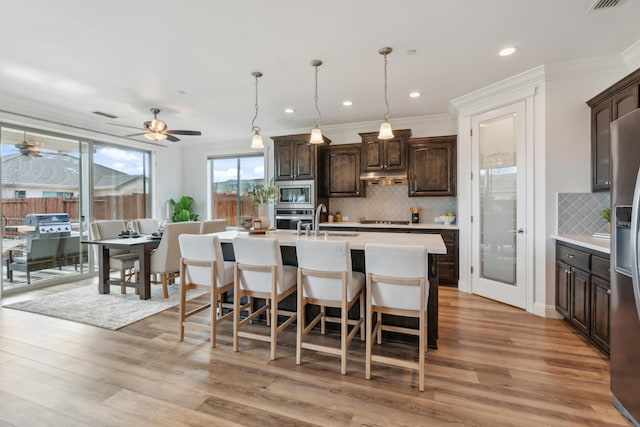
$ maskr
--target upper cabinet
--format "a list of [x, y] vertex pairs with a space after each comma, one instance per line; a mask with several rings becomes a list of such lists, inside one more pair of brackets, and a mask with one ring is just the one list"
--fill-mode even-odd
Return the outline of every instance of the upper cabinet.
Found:
[[362, 139], [361, 172], [392, 171], [396, 172], [406, 170], [407, 166], [407, 141], [411, 134], [411, 130], [394, 130], [394, 139], [382, 140], [378, 139], [378, 132], [359, 133]]
[[320, 151], [320, 174], [322, 178], [320, 182], [320, 193], [321, 197], [364, 197], [366, 187], [360, 179], [361, 151], [361, 144], [344, 144], [327, 147], [323, 147]]
[[[308, 143], [310, 134], [300, 134], [298, 135], [293, 135], [273, 137], [274, 145], [274, 175], [276, 181], [287, 180], [312, 180], [316, 178], [317, 146]], [[325, 143], [330, 143], [329, 139], [325, 138]]]
[[409, 140], [408, 149], [409, 164], [408, 169], [408, 191], [410, 197], [429, 196], [456, 196], [456, 135], [435, 137], [413, 138]]
[[610, 165], [610, 135], [609, 126], [612, 121], [640, 107], [640, 98], [639, 94], [640, 82], [640, 68], [586, 102], [591, 109], [592, 183], [592, 191], [610, 191], [611, 180]]

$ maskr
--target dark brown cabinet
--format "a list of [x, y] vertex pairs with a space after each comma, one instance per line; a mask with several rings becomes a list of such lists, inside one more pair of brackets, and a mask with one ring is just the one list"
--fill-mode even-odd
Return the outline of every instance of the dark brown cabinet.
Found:
[[609, 260], [603, 253], [596, 254], [586, 249], [562, 242], [557, 242], [556, 247], [556, 309], [571, 325], [604, 353], [609, 355], [609, 311], [610, 303]]
[[379, 132], [359, 133], [362, 139], [361, 150], [362, 148], [361, 172], [365, 173], [367, 172], [390, 171], [392, 172], [405, 171], [407, 167], [407, 141], [411, 134], [411, 130], [407, 129], [405, 130], [393, 130], [394, 138], [387, 140], [381, 140], [377, 138]]
[[610, 162], [610, 135], [609, 126], [612, 121], [640, 107], [640, 68], [586, 102], [591, 109], [592, 180], [592, 191], [608, 191], [611, 185]]
[[413, 138], [408, 141], [408, 192], [410, 197], [431, 196], [456, 196], [456, 135], [435, 137]]
[[[310, 180], [315, 179], [316, 175], [317, 151], [317, 146], [308, 143], [310, 134], [301, 134], [299, 135], [293, 135], [273, 137], [274, 145], [274, 173], [276, 181], [287, 180]], [[325, 143], [330, 143], [329, 139], [325, 138]]]
[[324, 197], [365, 197], [365, 187], [360, 179], [361, 149], [361, 144], [346, 144], [327, 147], [320, 152], [322, 169], [321, 173], [322, 177], [320, 184], [321, 188], [321, 195]]

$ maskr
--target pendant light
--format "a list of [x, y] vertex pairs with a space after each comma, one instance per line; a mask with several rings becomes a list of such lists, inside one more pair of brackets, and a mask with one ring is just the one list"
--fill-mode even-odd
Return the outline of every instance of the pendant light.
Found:
[[254, 117], [252, 121], [252, 128], [253, 136], [250, 148], [255, 149], [264, 149], [264, 146], [261, 134], [260, 133], [260, 127], [255, 125], [255, 120], [257, 119], [259, 106], [258, 103], [258, 79], [263, 75], [260, 71], [256, 71], [251, 73], [255, 78], [255, 113]]
[[384, 55], [384, 96], [385, 100], [386, 110], [384, 117], [384, 122], [381, 124], [379, 133], [378, 138], [383, 140], [395, 138], [394, 137], [391, 126], [389, 122], [389, 107], [387, 97], [387, 55], [392, 52], [392, 47], [384, 47], [379, 50], [379, 54]]
[[320, 144], [324, 143], [324, 140], [321, 131], [319, 127], [321, 120], [321, 116], [320, 111], [318, 107], [318, 83], [317, 85], [318, 77], [318, 67], [323, 64], [321, 60], [316, 59], [311, 61], [310, 63], [315, 69], [315, 107], [318, 114], [318, 118], [314, 123], [314, 127], [311, 132], [311, 136], [309, 142], [311, 144]]

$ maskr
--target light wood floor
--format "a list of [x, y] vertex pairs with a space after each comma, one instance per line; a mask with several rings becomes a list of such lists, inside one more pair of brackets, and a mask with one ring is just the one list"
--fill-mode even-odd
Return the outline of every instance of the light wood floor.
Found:
[[[219, 332], [219, 347], [211, 350], [206, 331], [190, 329], [184, 342], [177, 342], [178, 316], [176, 307], [115, 332], [80, 324], [4, 308], [0, 309], [0, 425], [41, 426], [144, 426], [289, 425], [406, 426], [461, 425], [503, 426], [629, 425], [613, 406], [609, 389], [609, 361], [561, 321], [540, 318], [501, 304], [446, 287], [440, 290], [440, 349], [427, 352], [426, 385], [424, 393], [418, 392], [416, 374], [400, 369], [374, 365], [371, 382], [364, 379], [364, 345], [357, 337], [352, 343], [347, 376], [341, 376], [339, 358], [304, 350], [301, 366], [295, 365], [295, 330], [292, 326], [282, 336], [277, 360], [269, 362], [269, 344], [241, 339], [241, 352], [231, 351], [231, 324], [226, 322]], [[417, 348], [407, 344], [389, 343], [382, 346], [390, 352], [415, 357]], [[2, 303], [33, 297], [73, 286], [65, 285], [5, 299]], [[337, 335], [330, 335], [322, 340], [338, 343]], [[267, 331], [264, 325], [254, 325], [254, 329]]]

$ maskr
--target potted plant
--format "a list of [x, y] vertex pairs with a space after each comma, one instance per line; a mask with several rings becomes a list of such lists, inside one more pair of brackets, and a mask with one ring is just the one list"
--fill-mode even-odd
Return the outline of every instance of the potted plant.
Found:
[[611, 229], [611, 210], [608, 206], [600, 211], [599, 216], [607, 222], [607, 232], [610, 233]]
[[267, 204], [278, 199], [278, 188], [274, 186], [266, 186], [258, 184], [252, 186], [248, 186], [246, 190], [246, 194], [250, 195], [257, 204], [259, 209], [258, 216], [254, 221], [260, 221], [260, 228], [269, 228], [270, 224], [270, 220], [268, 214]]
[[169, 202], [174, 209], [174, 213], [172, 217], [172, 222], [178, 222], [197, 221], [199, 217], [199, 214], [193, 213], [191, 211], [194, 201], [193, 197], [187, 196], [182, 196], [177, 203], [174, 199], [170, 199]]

